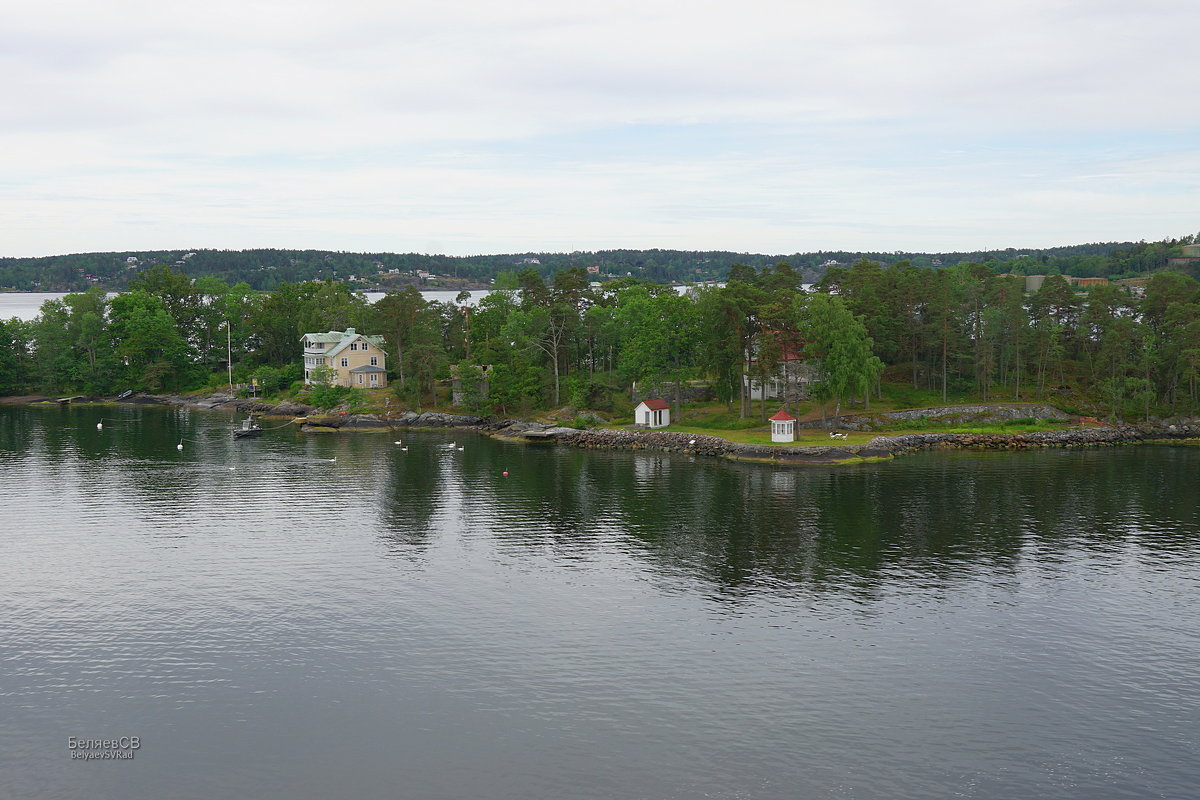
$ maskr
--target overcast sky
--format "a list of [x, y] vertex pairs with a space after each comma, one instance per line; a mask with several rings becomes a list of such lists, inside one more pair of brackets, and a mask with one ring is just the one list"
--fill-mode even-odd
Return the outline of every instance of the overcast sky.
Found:
[[463, 254], [652, 247], [782, 253], [828, 250], [941, 251], [1165, 238], [1200, 231], [1200, 3], [1189, 0], [829, 0], [464, 2], [47, 0], [31, 3], [0, 2], [0, 256], [114, 250], [276, 247]]

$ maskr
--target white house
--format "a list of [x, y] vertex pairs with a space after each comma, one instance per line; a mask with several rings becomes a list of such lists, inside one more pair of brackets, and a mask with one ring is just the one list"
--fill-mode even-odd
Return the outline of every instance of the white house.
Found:
[[770, 417], [772, 442], [786, 443], [795, 441], [795, 428], [796, 418], [785, 411], [781, 409], [778, 413]]
[[[784, 340], [781, 344], [777, 367], [772, 374], [765, 375], [765, 380], [754, 374], [757, 368], [757, 354], [753, 352], [746, 353], [751, 369], [751, 374], [743, 375], [743, 381], [749, 400], [762, 400], [770, 398], [782, 398], [786, 400], [807, 399], [810, 385], [819, 378], [815, 360], [805, 356], [802, 342]], [[776, 331], [763, 331], [764, 335], [777, 337], [781, 334]]]
[[635, 424], [651, 428], [667, 427], [670, 423], [670, 406], [665, 400], [659, 399], [643, 400], [634, 410]]

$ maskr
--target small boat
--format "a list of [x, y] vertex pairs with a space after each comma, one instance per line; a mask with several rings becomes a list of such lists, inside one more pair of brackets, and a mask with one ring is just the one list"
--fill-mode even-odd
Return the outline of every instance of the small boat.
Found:
[[235, 438], [251, 438], [260, 436], [263, 429], [256, 423], [251, 413], [242, 423], [241, 427], [234, 429], [233, 434]]

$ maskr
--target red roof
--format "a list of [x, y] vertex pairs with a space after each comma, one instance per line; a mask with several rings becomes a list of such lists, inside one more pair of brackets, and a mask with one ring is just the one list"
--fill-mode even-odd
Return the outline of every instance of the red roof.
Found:
[[642, 402], [649, 410], [662, 410], [669, 409], [670, 405], [663, 399], [651, 399], [642, 401]]
[[770, 418], [771, 421], [796, 421], [795, 417], [790, 415], [786, 411], [781, 409], [779, 412]]

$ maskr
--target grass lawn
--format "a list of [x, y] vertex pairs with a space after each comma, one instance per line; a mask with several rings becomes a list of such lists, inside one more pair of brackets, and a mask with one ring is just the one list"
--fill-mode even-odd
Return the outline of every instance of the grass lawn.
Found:
[[[797, 429], [797, 441], [789, 443], [771, 443], [770, 426], [762, 423], [761, 412], [756, 402], [751, 417], [740, 418], [736, 409], [732, 411], [719, 404], [685, 405], [681, 419], [661, 431], [717, 436], [734, 442], [757, 445], [804, 446], [844, 446], [861, 445], [878, 436], [917, 433], [1014, 434], [1068, 429], [1068, 424], [1042, 421], [1013, 421], [1006, 423], [967, 425], [949, 425], [923, 424], [919, 421], [903, 422], [874, 432], [840, 431], [847, 434], [846, 439], [830, 439], [827, 429]], [[897, 398], [887, 398], [885, 389], [885, 401], [872, 402], [872, 412], [914, 407], [907, 402], [916, 398], [902, 391]], [[814, 402], [793, 404], [792, 414], [803, 420], [820, 419], [820, 410]], [[606, 427], [621, 428], [633, 423], [632, 416], [615, 420]], [[862, 408], [854, 409], [843, 405], [843, 413], [861, 412]], [[924, 407], [940, 405], [940, 395], [935, 402], [927, 402]], [[768, 415], [774, 414], [778, 406], [768, 405]], [[827, 406], [826, 413], [832, 417], [833, 408]]]
[[925, 433], [1002, 434], [1021, 434], [1034, 432], [1067, 430], [1072, 426], [1042, 422], [1030, 424], [1010, 425], [945, 426], [931, 425], [920, 427], [863, 432], [853, 431], [841, 431], [847, 434], [847, 439], [830, 439], [828, 430], [819, 429], [798, 429], [796, 442], [784, 443], [772, 443], [769, 428], [758, 427], [753, 429], [733, 430], [719, 430], [687, 424], [675, 424], [656, 430], [717, 436], [735, 442], [758, 445], [799, 446], [841, 446], [862, 445], [879, 436]]

